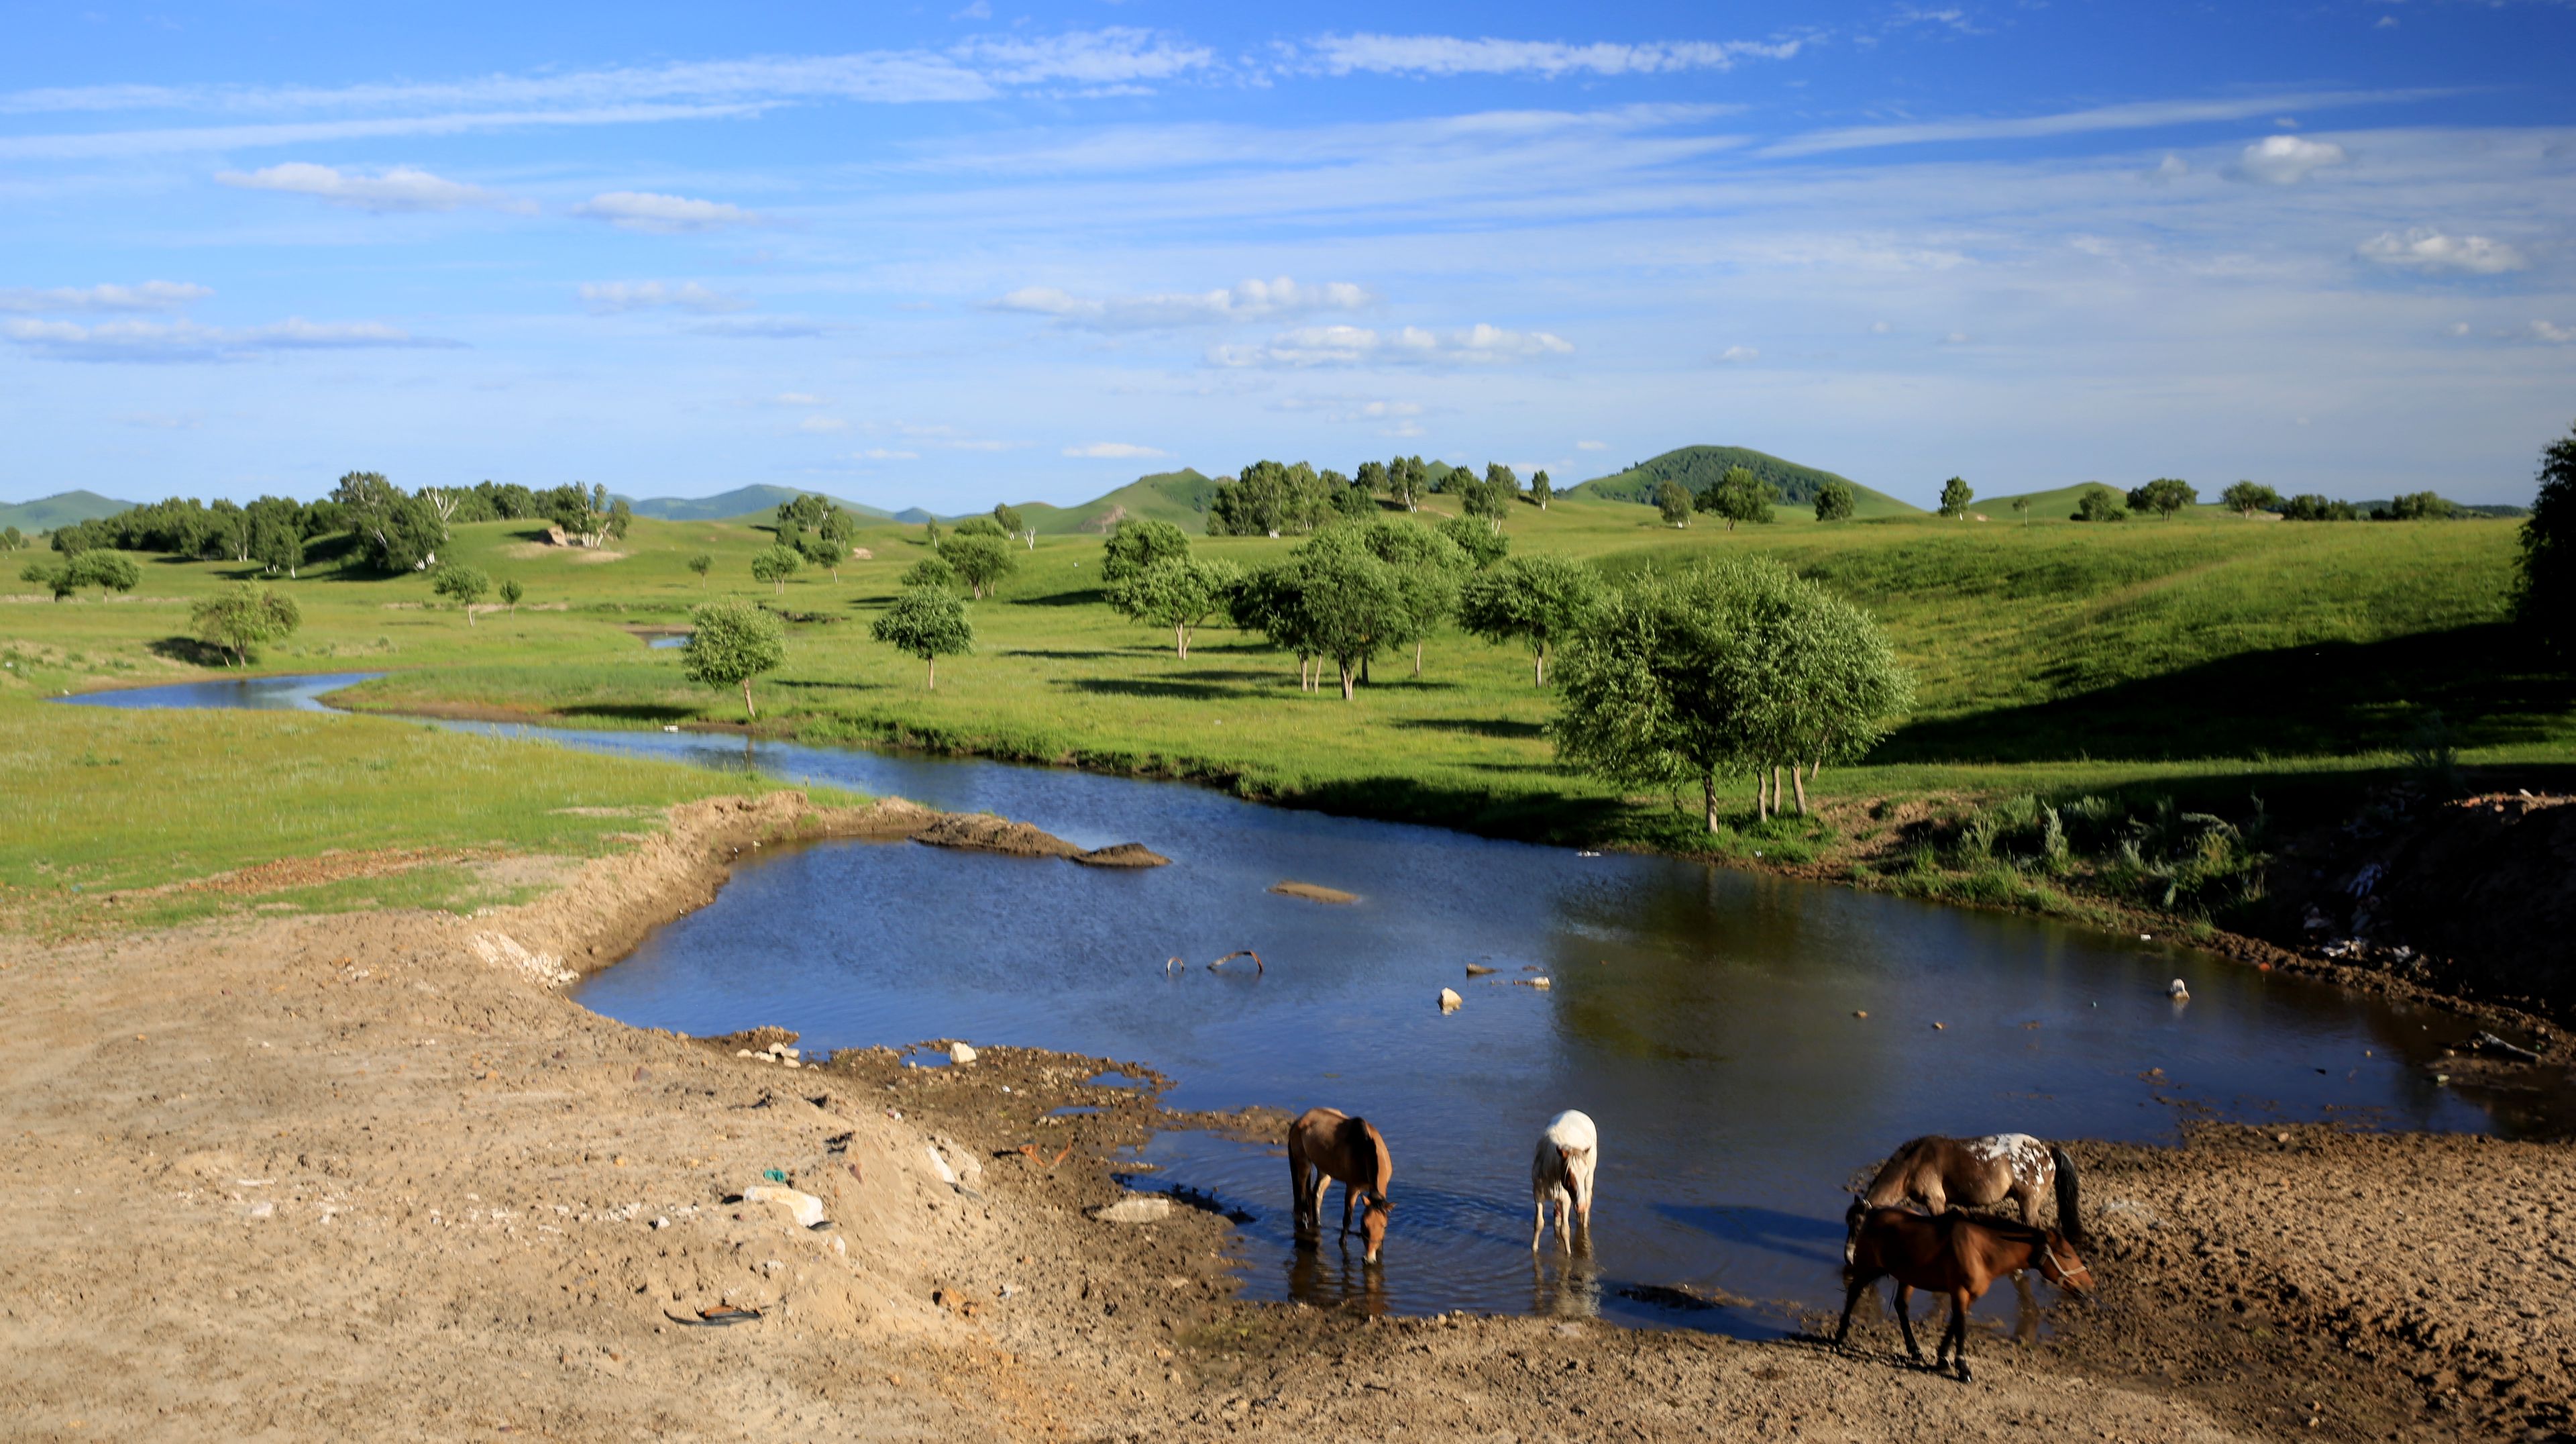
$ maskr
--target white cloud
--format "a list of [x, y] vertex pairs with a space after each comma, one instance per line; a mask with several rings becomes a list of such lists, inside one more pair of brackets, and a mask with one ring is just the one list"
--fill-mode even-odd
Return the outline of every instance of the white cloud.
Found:
[[2239, 159], [2237, 173], [2243, 178], [2267, 184], [2292, 184], [2302, 180], [2313, 171], [2345, 163], [2348, 155], [2340, 146], [2289, 135], [2273, 135], [2246, 146]]
[[1790, 59], [1801, 49], [1801, 41], [1684, 41], [1586, 44], [1427, 35], [1403, 36], [1362, 33], [1322, 36], [1303, 47], [1310, 64], [1330, 74], [1366, 73], [1423, 76], [1524, 74], [1553, 78], [1564, 74], [1629, 75], [1704, 70], [1730, 70], [1743, 58]]
[[1757, 360], [1760, 354], [1757, 348], [1739, 344], [1727, 347], [1717, 358], [1721, 363], [1743, 364]]
[[2475, 235], [2455, 237], [2427, 228], [2414, 228], [2402, 236], [2390, 231], [2363, 241], [2357, 252], [2365, 259], [2384, 265], [2430, 272], [2453, 272], [2488, 275], [2524, 269], [2529, 265], [2523, 254], [2510, 244]]
[[1463, 330], [1440, 332], [1410, 326], [1387, 330], [1341, 325], [1299, 328], [1283, 332], [1260, 346], [1216, 346], [1208, 355], [1213, 364], [1230, 367], [1282, 367], [1498, 364], [1572, 353], [1574, 346], [1552, 333], [1512, 331], [1481, 323]]
[[1206, 47], [1171, 41], [1139, 28], [1113, 27], [1095, 31], [1078, 31], [1047, 38], [977, 38], [957, 45], [950, 53], [994, 84], [1026, 85], [1068, 82], [1089, 86], [1112, 86], [1167, 79], [1214, 64], [1214, 53]]
[[1888, 335], [1892, 329], [1890, 323], [1884, 320], [1873, 321], [1868, 329], [1872, 335]]
[[1158, 448], [1128, 443], [1101, 442], [1063, 448], [1061, 454], [1067, 457], [1094, 459], [1134, 459], [1167, 457], [1169, 453]]
[[985, 20], [990, 19], [992, 11], [988, 0], [972, 0], [972, 2], [949, 16], [951, 20], [971, 19], [976, 20]]
[[1967, 332], [1954, 330], [1945, 334], [1940, 343], [1946, 345], [1964, 345], [1969, 343], [1971, 338]]
[[696, 282], [668, 283], [660, 281], [583, 283], [578, 292], [586, 308], [594, 314], [612, 314], [650, 308], [672, 308], [703, 314], [716, 314], [750, 309], [751, 301], [737, 294], [715, 290]]
[[417, 168], [397, 166], [372, 175], [311, 163], [291, 162], [249, 172], [219, 171], [214, 179], [227, 186], [306, 195], [334, 204], [376, 213], [443, 212], [470, 206], [533, 214], [534, 205], [468, 184], [449, 180]]
[[2576, 326], [2564, 326], [2545, 319], [2535, 319], [2529, 323], [2528, 333], [2533, 339], [2550, 344], [2563, 344], [2576, 343]]
[[83, 288], [0, 288], [0, 313], [45, 314], [88, 312], [173, 311], [214, 294], [210, 288], [190, 283], [149, 281], [137, 284], [104, 284]]
[[87, 159], [182, 153], [227, 152], [266, 147], [396, 137], [457, 135], [499, 129], [633, 124], [751, 116], [767, 108], [759, 104], [722, 105], [635, 105], [564, 110], [528, 110], [335, 119], [248, 125], [232, 125], [0, 137], [0, 159]]
[[2170, 183], [2186, 177], [2190, 172], [2189, 164], [2178, 153], [2167, 152], [2155, 167], [2146, 172], [2146, 179], [2158, 183]]
[[2431, 98], [2447, 92], [2419, 91], [2350, 91], [2283, 94], [2227, 100], [2139, 102], [2031, 117], [1928, 122], [1838, 128], [1792, 137], [1763, 149], [1767, 156], [1796, 156], [1859, 148], [1949, 141], [2033, 138], [2092, 132], [2243, 119], [2287, 108], [2310, 110]]
[[618, 191], [601, 194], [573, 209], [575, 215], [606, 221], [622, 229], [655, 234], [695, 233], [760, 223], [760, 216], [730, 204], [649, 192]]
[[1065, 324], [1103, 330], [1149, 329], [1272, 319], [1318, 312], [1360, 310], [1377, 299], [1362, 286], [1343, 282], [1302, 285], [1285, 276], [1272, 281], [1248, 280], [1233, 287], [1202, 292], [1083, 297], [1053, 287], [1031, 286], [1012, 291], [991, 304], [994, 309], [1047, 316]]
[[49, 358], [80, 361], [177, 362], [233, 359], [263, 351], [383, 348], [452, 348], [462, 343], [417, 336], [374, 322], [317, 323], [291, 317], [283, 321], [247, 328], [210, 327], [186, 320], [166, 321], [119, 320], [85, 326], [70, 322], [14, 320], [0, 326], [0, 334]]
[[822, 337], [838, 327], [795, 316], [754, 317], [725, 317], [692, 323], [687, 329], [696, 334], [741, 339], [813, 339]]
[[773, 403], [785, 406], [811, 407], [826, 404], [823, 398], [815, 394], [802, 392], [785, 392], [773, 398]]
[[2469, 323], [2463, 321], [2454, 323], [2450, 329], [2450, 334], [2456, 337], [2465, 337], [2471, 334], [2472, 329]]
[[847, 421], [837, 418], [815, 415], [803, 418], [799, 424], [799, 430], [811, 433], [834, 433], [846, 431], [850, 425]]
[[870, 448], [853, 454], [853, 459], [876, 461], [907, 460], [919, 459], [920, 453], [908, 450], [881, 448]]
[[1597, 440], [1578, 440], [1575, 444], [1578, 450], [1585, 451], [1599, 451], [1606, 450], [1608, 443]]

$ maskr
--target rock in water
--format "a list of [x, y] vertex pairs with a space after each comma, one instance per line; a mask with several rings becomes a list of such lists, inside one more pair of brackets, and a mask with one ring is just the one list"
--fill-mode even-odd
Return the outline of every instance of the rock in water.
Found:
[[1337, 889], [1314, 884], [1292, 881], [1282, 881], [1267, 889], [1272, 893], [1335, 904], [1350, 904], [1358, 901], [1357, 895]]
[[1458, 1010], [1463, 1004], [1463, 998], [1455, 990], [1443, 987], [1438, 996], [1438, 1004], [1442, 1013], [1446, 1014]]
[[978, 1052], [970, 1045], [960, 1042], [952, 1045], [949, 1051], [949, 1057], [952, 1064], [965, 1064], [977, 1060]]
[[1157, 1222], [1169, 1218], [1173, 1205], [1169, 1196], [1129, 1193], [1113, 1203], [1098, 1208], [1092, 1215], [1096, 1220], [1107, 1223], [1134, 1224]]

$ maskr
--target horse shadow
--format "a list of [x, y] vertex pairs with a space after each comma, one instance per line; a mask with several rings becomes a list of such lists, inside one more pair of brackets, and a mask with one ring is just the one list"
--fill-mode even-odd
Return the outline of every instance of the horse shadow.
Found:
[[1845, 1226], [1837, 1219], [1819, 1218], [1755, 1206], [1656, 1203], [1653, 1210], [1666, 1219], [1734, 1243], [1837, 1269], [1842, 1266]]

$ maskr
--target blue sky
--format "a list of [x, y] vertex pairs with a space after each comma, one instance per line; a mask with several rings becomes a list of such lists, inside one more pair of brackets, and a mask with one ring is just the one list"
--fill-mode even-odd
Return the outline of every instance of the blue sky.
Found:
[[2527, 500], [2536, 452], [2576, 415], [2576, 129], [2562, 72], [2576, 49], [2576, 6], [2423, 0], [2160, 6], [2119, 3], [1260, 7], [946, 0], [929, 6], [12, 6], [0, 82], [0, 497], [318, 494], [346, 469], [380, 469], [404, 484], [604, 482], [629, 495], [706, 494], [753, 482], [811, 487], [891, 507], [1081, 500], [1151, 469], [1226, 471], [1268, 455], [1341, 468], [1401, 452], [1585, 478], [1693, 441], [1753, 445], [1924, 503], [1956, 472], [1984, 493], [2164, 475], [2365, 497], [2430, 486], [2466, 500]]

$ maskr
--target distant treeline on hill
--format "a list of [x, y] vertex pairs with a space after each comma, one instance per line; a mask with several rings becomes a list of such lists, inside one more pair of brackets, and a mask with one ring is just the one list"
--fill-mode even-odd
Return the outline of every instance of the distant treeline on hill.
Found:
[[[588, 547], [624, 534], [632, 515], [623, 499], [611, 501], [604, 487], [561, 486], [544, 490], [485, 481], [472, 488], [423, 488], [407, 493], [376, 472], [345, 474], [329, 497], [309, 503], [268, 495], [246, 505], [178, 497], [58, 528], [50, 536], [51, 549], [67, 555], [110, 549], [259, 564], [265, 571], [293, 576], [314, 552], [357, 553], [381, 571], [421, 570], [432, 564], [453, 523], [542, 518], [563, 529], [567, 541]], [[350, 540], [336, 549], [314, 545], [344, 535]]]
[[1742, 468], [1773, 489], [1781, 501], [1793, 506], [1811, 506], [1819, 492], [1834, 481], [1852, 485], [1847, 478], [1744, 447], [1697, 445], [1676, 449], [1613, 474], [1582, 483], [1581, 490], [1602, 499], [1656, 504], [1663, 482], [1672, 481], [1694, 496], [1710, 492], [1731, 469]]
[[1350, 477], [1329, 469], [1318, 471], [1306, 462], [1285, 463], [1264, 459], [1245, 466], [1236, 477], [1218, 477], [1207, 504], [1207, 532], [1212, 535], [1259, 535], [1308, 534], [1339, 519], [1364, 519], [1377, 513], [1379, 498], [1408, 511], [1416, 509], [1424, 495], [1445, 494], [1459, 496], [1465, 515], [1498, 522], [1508, 505], [1522, 501], [1546, 509], [1554, 495], [1548, 472], [1538, 470], [1526, 491], [1511, 466], [1490, 464], [1482, 474], [1416, 456], [1398, 457], [1386, 462], [1366, 461]]

